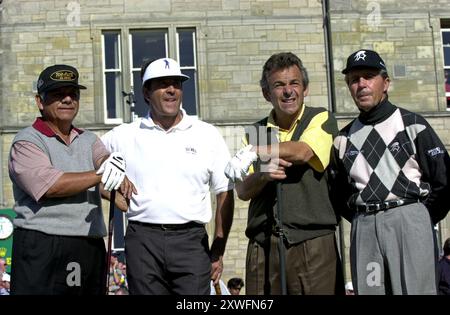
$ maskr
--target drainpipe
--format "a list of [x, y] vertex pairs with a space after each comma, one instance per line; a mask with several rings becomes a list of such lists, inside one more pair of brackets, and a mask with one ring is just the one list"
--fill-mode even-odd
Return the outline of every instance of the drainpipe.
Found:
[[[329, 0], [322, 0], [323, 27], [324, 31], [325, 54], [325, 58], [327, 73], [328, 106], [328, 108], [332, 113], [336, 113], [335, 87], [334, 76], [334, 69], [332, 47], [332, 42], [330, 16], [330, 7]], [[347, 280], [346, 269], [345, 243], [344, 234], [344, 225], [342, 219], [338, 227], [338, 242], [339, 252], [341, 257], [343, 277], [345, 282]]]
[[[3, 165], [5, 165], [5, 163], [2, 163], [0, 166], [0, 186], [1, 184], [0, 191], [0, 208], [1, 208], [5, 207], [4, 198], [4, 194], [3, 187], [5, 186], [3, 174]], [[3, 143], [4, 139], [3, 134], [4, 133], [0, 132], [0, 161], [2, 161], [3, 151]]]
[[434, 29], [432, 24], [430, 11], [428, 11], [428, 17], [429, 27], [431, 30], [431, 35], [433, 51], [434, 72], [435, 76], [436, 96], [436, 100], [438, 112], [441, 108], [440, 109], [439, 95], [439, 86], [438, 81], [439, 83], [438, 76], [437, 65], [436, 54], [436, 50], [434, 34]]
[[327, 71], [327, 79], [328, 101], [328, 107], [331, 112], [336, 112], [335, 95], [334, 70], [333, 64], [332, 43], [329, 7], [329, 0], [322, 0], [323, 27], [324, 31], [325, 53], [325, 59]]

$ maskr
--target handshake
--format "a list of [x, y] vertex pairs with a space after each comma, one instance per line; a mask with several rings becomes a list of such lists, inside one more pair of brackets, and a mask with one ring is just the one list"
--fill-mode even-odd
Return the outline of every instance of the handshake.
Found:
[[104, 185], [104, 189], [107, 191], [117, 190], [119, 188], [125, 177], [126, 163], [121, 153], [117, 152], [113, 152], [101, 165], [99, 169], [97, 170], [96, 174], [99, 175], [103, 174], [101, 181]]
[[247, 145], [247, 146], [239, 150], [234, 157], [230, 160], [225, 168], [225, 175], [234, 182], [238, 180], [242, 181], [244, 176], [248, 175], [249, 168], [253, 162], [257, 160], [258, 156], [255, 151], [251, 151], [253, 145]]

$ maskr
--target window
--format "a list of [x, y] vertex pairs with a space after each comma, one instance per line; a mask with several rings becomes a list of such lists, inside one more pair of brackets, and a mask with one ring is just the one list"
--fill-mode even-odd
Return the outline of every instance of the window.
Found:
[[102, 35], [102, 46], [104, 54], [103, 63], [103, 73], [104, 77], [103, 84], [103, 90], [105, 109], [105, 122], [114, 123], [118, 123], [122, 122], [123, 112], [123, 98], [121, 93], [122, 89], [122, 68], [121, 59], [120, 36], [120, 31], [105, 31]]
[[140, 74], [141, 65], [147, 60], [160, 59], [158, 58], [168, 57], [168, 29], [162, 30], [138, 30], [130, 31], [129, 37], [130, 53], [131, 77], [131, 89], [134, 93], [136, 102], [134, 110], [134, 117], [142, 117], [146, 115], [148, 111], [148, 106], [145, 102], [141, 92], [142, 82]]
[[443, 50], [444, 62], [445, 85], [446, 96], [447, 102], [447, 110], [450, 110], [450, 28], [446, 28], [448, 29], [441, 29], [442, 37]]
[[[104, 72], [104, 85], [105, 123], [118, 123], [132, 120], [137, 117], [145, 116], [148, 111], [148, 107], [143, 98], [141, 90], [142, 86], [140, 75], [141, 65], [146, 61], [166, 57], [172, 58], [179, 61], [182, 73], [187, 75], [191, 78], [183, 83], [183, 93], [182, 106], [189, 115], [197, 115], [197, 88], [196, 39], [195, 28], [162, 28], [158, 29], [132, 29], [127, 32], [128, 41], [126, 49], [121, 48], [120, 31], [104, 31], [102, 35]], [[121, 54], [125, 56], [124, 60], [128, 60], [128, 69], [122, 69], [121, 62]], [[126, 107], [134, 104], [134, 107]], [[170, 34], [174, 34], [171, 39]]]
[[177, 29], [177, 47], [178, 49], [177, 54], [182, 73], [190, 77], [191, 78], [183, 83], [183, 99], [182, 103], [184, 108], [189, 115], [197, 115], [196, 103], [197, 105], [196, 84], [197, 81], [196, 76], [196, 64], [195, 53], [196, 49], [195, 44], [196, 43], [195, 36], [195, 29]]

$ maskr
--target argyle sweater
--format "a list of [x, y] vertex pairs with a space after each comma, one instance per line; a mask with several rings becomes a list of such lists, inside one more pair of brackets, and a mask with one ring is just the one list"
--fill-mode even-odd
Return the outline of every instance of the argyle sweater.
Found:
[[334, 141], [333, 159], [334, 178], [335, 182], [333, 186], [337, 191], [334, 195], [336, 206], [345, 218], [351, 220], [354, 214], [352, 210], [354, 205], [380, 202], [399, 199], [419, 200], [423, 202], [429, 211], [434, 223], [444, 218], [450, 207], [450, 187], [448, 182], [450, 171], [450, 158], [444, 146], [433, 129], [423, 117], [392, 104], [386, 99], [369, 112], [363, 112], [353, 121], [342, 129]]

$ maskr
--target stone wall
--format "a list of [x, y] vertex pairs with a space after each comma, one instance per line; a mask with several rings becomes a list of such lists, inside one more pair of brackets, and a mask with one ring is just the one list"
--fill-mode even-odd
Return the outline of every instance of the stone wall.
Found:
[[[326, 71], [321, 1], [317, 0], [167, 0], [91, 0], [69, 1], [41, 0], [4, 0], [0, 6], [0, 180], [0, 207], [12, 207], [13, 199], [7, 168], [7, 157], [13, 136], [19, 129], [32, 123], [38, 112], [35, 104], [33, 88], [38, 75], [44, 67], [57, 63], [67, 63], [76, 66], [80, 72], [80, 82], [89, 88], [82, 92], [81, 110], [76, 120], [77, 125], [90, 128], [101, 134], [113, 127], [103, 122], [103, 106], [101, 32], [105, 29], [119, 29], [126, 35], [130, 29], [162, 27], [196, 27], [196, 37], [199, 103], [198, 107], [199, 117], [218, 126], [225, 138], [232, 154], [239, 148], [244, 125], [267, 115], [271, 107], [263, 98], [258, 84], [263, 63], [273, 52], [292, 51], [301, 57], [310, 74], [309, 96], [305, 100], [307, 105], [328, 107]], [[450, 149], [450, 118], [446, 111], [440, 25], [441, 19], [450, 19], [448, 0], [426, 0], [418, 2], [385, 0], [379, 1], [331, 0], [331, 22], [336, 104], [336, 115], [342, 128], [357, 112], [345, 85], [341, 71], [349, 54], [360, 48], [376, 49], [387, 63], [392, 82], [389, 95], [392, 102], [407, 109], [423, 113], [446, 145]], [[245, 275], [245, 256], [247, 241], [244, 232], [246, 224], [248, 203], [236, 199], [235, 217], [226, 252], [224, 279]], [[348, 259], [348, 241], [349, 223], [343, 222], [346, 275], [350, 277]], [[440, 226], [443, 240], [450, 236], [448, 217]], [[214, 227], [211, 223], [208, 228], [211, 233]]]

